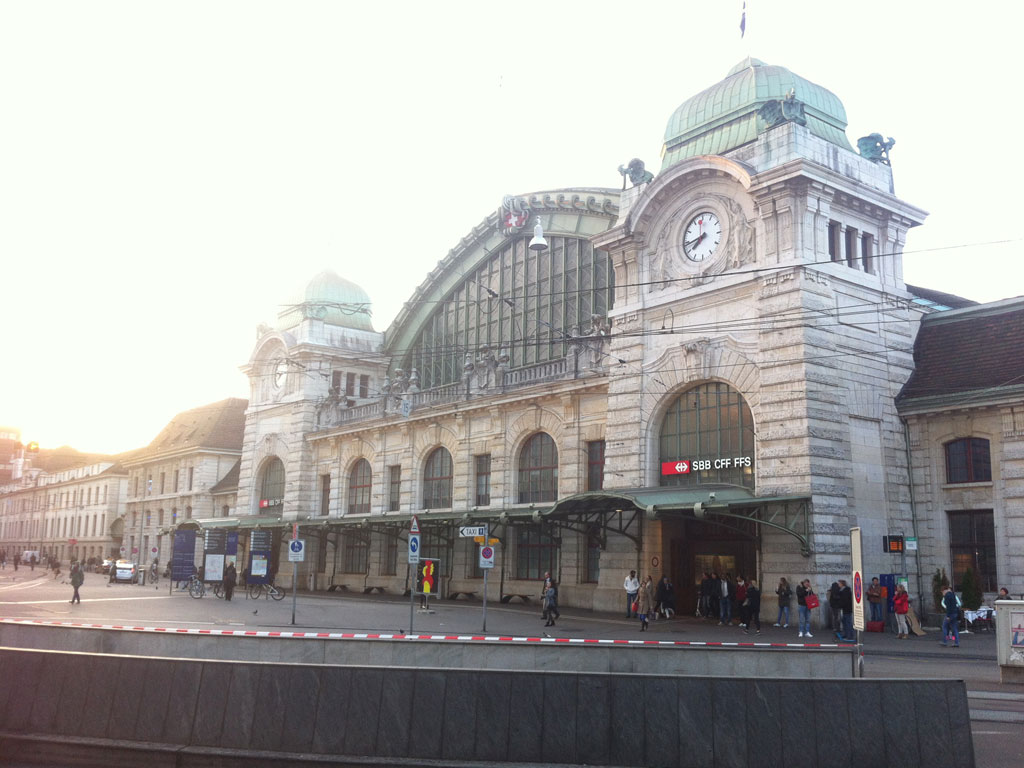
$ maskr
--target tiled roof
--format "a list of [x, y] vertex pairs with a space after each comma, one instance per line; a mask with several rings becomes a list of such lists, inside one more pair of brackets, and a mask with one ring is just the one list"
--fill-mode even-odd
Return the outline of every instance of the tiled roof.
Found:
[[186, 448], [225, 450], [240, 450], [242, 446], [247, 399], [229, 398], [224, 400], [180, 413], [174, 417], [171, 421], [146, 448], [139, 451], [132, 456], [132, 460]]
[[240, 470], [240, 458], [234, 464], [227, 474], [210, 489], [211, 494], [223, 493], [237, 490]]
[[948, 398], [972, 393], [964, 402], [974, 401], [986, 394], [997, 394], [996, 390], [1014, 387], [1024, 387], [1024, 298], [1017, 298], [961, 309], [935, 313], [924, 317], [914, 347], [915, 370], [897, 397], [897, 404], [904, 407], [912, 400], [927, 398]]

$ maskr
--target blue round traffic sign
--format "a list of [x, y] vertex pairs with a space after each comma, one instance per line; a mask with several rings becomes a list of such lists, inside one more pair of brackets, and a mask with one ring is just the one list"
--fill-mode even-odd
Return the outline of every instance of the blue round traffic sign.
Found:
[[415, 553], [419, 550], [419, 542], [418, 537], [414, 536], [410, 537], [409, 544], [409, 548], [410, 552]]
[[290, 550], [296, 553], [301, 552], [303, 548], [303, 544], [301, 540], [292, 540], [290, 544]]

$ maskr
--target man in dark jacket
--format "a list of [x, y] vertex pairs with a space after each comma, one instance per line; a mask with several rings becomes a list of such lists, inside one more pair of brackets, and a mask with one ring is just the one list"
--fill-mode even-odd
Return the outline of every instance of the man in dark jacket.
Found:
[[747, 627], [744, 628], [744, 633], [749, 635], [750, 631], [749, 625], [753, 624], [756, 629], [756, 634], [761, 635], [760, 619], [759, 619], [761, 595], [760, 591], [755, 580], [751, 579], [747, 584], [745, 600], [747, 603], [746, 611], [747, 621]]
[[839, 595], [842, 614], [842, 639], [849, 642], [855, 641], [853, 626], [853, 600], [852, 591], [845, 580], [840, 580], [838, 582], [840, 589]]
[[945, 611], [945, 616], [942, 629], [943, 633], [943, 637], [942, 646], [947, 647], [951, 639], [953, 642], [953, 647], [959, 648], [959, 604], [955, 592], [948, 586], [943, 587], [942, 605]]

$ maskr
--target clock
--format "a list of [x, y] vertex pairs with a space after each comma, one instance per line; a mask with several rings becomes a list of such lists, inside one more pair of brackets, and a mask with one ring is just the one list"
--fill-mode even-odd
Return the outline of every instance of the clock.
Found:
[[697, 214], [685, 228], [683, 238], [683, 250], [687, 258], [695, 262], [702, 262], [714, 255], [721, 239], [722, 233], [721, 223], [716, 215], [708, 210]]
[[283, 358], [278, 361], [278, 362], [274, 372], [274, 386], [280, 388], [284, 383], [287, 377], [288, 369], [287, 359]]

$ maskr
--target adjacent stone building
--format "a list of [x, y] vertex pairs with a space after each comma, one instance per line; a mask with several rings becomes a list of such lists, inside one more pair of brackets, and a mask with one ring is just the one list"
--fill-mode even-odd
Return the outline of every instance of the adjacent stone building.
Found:
[[1005, 586], [1014, 595], [1024, 594], [1024, 299], [1017, 298], [934, 314], [924, 318], [914, 346], [915, 371], [897, 398], [898, 410], [905, 421], [913, 463], [912, 490], [923, 589], [927, 590], [935, 570], [944, 569], [958, 590], [966, 570], [971, 568], [988, 595]]
[[147, 447], [134, 452], [122, 461], [128, 475], [127, 503], [122, 542], [123, 556], [134, 560], [143, 566], [158, 558], [161, 563], [168, 563], [171, 553], [171, 530], [183, 523], [199, 519], [214, 519], [231, 511], [231, 492], [229, 487], [227, 498], [217, 487], [237, 465], [241, 453], [246, 399], [231, 398], [177, 414]]

